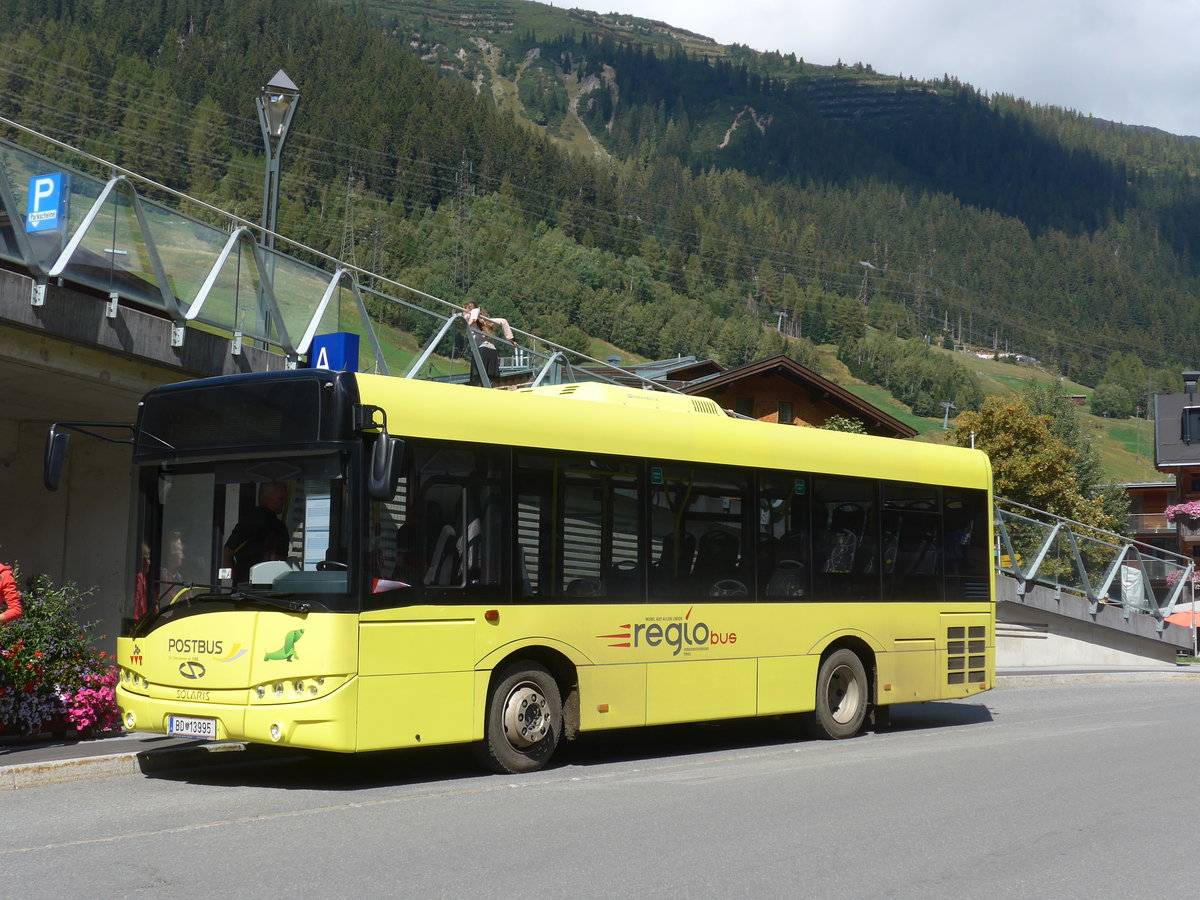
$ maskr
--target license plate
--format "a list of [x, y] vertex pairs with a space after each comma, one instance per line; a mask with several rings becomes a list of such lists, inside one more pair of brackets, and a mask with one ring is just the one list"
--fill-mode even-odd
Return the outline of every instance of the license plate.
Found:
[[172, 735], [199, 738], [213, 740], [217, 739], [217, 720], [213, 718], [172, 716], [168, 716], [168, 733]]

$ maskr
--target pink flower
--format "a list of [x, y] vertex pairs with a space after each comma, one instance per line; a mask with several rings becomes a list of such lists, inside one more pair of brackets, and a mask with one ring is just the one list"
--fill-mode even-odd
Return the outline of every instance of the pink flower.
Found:
[[1177, 518], [1192, 522], [1200, 519], [1200, 500], [1193, 500], [1188, 502], [1171, 505], [1165, 508], [1164, 514], [1168, 521], [1174, 522]]

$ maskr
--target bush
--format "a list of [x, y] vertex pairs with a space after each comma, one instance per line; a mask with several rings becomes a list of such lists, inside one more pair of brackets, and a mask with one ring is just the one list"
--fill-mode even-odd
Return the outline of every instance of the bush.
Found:
[[[86, 601], [91, 591], [82, 591], [72, 583], [56, 587], [47, 575], [39, 575], [22, 593], [24, 615], [0, 629], [0, 734], [33, 734], [48, 726], [54, 728], [74, 728], [83, 733], [103, 732], [117, 727], [119, 720], [114, 693], [118, 673], [105, 652], [96, 650], [91, 641], [95, 622], [84, 621], [81, 614], [91, 605]], [[14, 564], [14, 575], [19, 578], [19, 568]]]

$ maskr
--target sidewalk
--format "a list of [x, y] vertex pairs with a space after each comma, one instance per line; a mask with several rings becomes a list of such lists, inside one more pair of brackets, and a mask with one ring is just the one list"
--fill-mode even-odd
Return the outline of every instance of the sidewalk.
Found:
[[[225, 759], [246, 759], [247, 744], [240, 742], [210, 742], [135, 732], [88, 740], [37, 738], [0, 740], [0, 791], [87, 779], [151, 773], [216, 763], [222, 758], [215, 754], [229, 754]], [[1175, 666], [1086, 666], [997, 669], [996, 685], [998, 689], [1053, 684], [1090, 684], [1135, 681], [1195, 681], [1200, 685], [1200, 664]]]
[[1153, 682], [1200, 681], [1200, 664], [1183, 665], [1107, 666], [1085, 666], [998, 668], [996, 674], [996, 688], [1033, 686], [1040, 684], [1094, 684], [1130, 681]]
[[86, 740], [45, 738], [7, 739], [0, 741], [0, 791], [86, 779], [138, 774], [202, 764], [211, 760], [211, 754], [244, 750], [246, 745], [240, 742], [208, 742], [135, 732]]

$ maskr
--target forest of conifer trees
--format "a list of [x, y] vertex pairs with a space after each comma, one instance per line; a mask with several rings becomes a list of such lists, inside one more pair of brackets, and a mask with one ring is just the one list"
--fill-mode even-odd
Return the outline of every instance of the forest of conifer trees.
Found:
[[[816, 366], [815, 344], [833, 344], [853, 373], [887, 387], [924, 416], [931, 397], [954, 396], [960, 410], [979, 406], [979, 388], [927, 348], [965, 344], [1020, 352], [1079, 382], [1118, 385], [1150, 372], [1196, 365], [1200, 319], [1200, 146], [1184, 138], [1116, 126], [1007, 97], [986, 97], [949, 77], [935, 84], [878, 76], [867, 66], [830, 70], [737, 47], [714, 58], [589, 30], [584, 18], [558, 30], [452, 31], [428, 17], [402, 20], [396, 4], [347, 5], [316, 0], [0, 0], [0, 103], [6, 116], [240, 215], [254, 218], [261, 201], [262, 150], [251, 97], [282, 66], [301, 86], [303, 97], [284, 161], [279, 229], [298, 241], [458, 303], [472, 298], [552, 340], [583, 349], [594, 336], [643, 357], [706, 354], [730, 366], [779, 351]], [[603, 153], [582, 155], [552, 136], [575, 114]], [[467, 214], [452, 209], [464, 159], [470, 171]], [[519, 108], [499, 102], [494, 87], [512, 78]], [[494, 47], [506, 65], [493, 69], [479, 43]], [[1139, 362], [1143, 374], [1127, 376], [1126, 354]], [[1114, 411], [1129, 406], [1110, 390]]]

